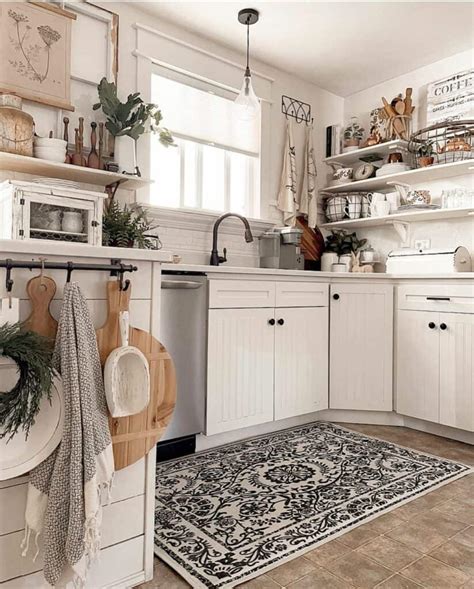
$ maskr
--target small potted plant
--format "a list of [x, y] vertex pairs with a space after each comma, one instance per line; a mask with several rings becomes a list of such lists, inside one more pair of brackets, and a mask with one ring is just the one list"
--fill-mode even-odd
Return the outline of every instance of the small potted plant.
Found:
[[423, 142], [417, 150], [417, 160], [420, 167], [425, 167], [433, 165], [434, 161], [433, 152], [434, 151], [433, 146], [433, 141], [427, 141]]
[[332, 263], [331, 271], [336, 272], [343, 272], [350, 271], [351, 259], [351, 253], [356, 253], [367, 243], [367, 239], [358, 239], [356, 233], [348, 233], [342, 229], [337, 229], [335, 230], [331, 230], [331, 234], [326, 239], [326, 251], [324, 255], [331, 253], [337, 255], [337, 262]]
[[364, 129], [360, 125], [358, 121], [357, 117], [352, 117], [349, 125], [345, 128], [344, 133], [344, 152], [352, 151], [358, 149], [364, 133]]
[[120, 247], [146, 249], [156, 249], [157, 236], [150, 235], [150, 231], [157, 229], [158, 225], [153, 225], [147, 217], [147, 211], [140, 207], [129, 208], [125, 205], [122, 209], [117, 201], [112, 200], [105, 209], [103, 217], [103, 235], [102, 242], [104, 246]]
[[174, 145], [173, 138], [168, 130], [160, 126], [163, 116], [157, 104], [145, 103], [138, 92], [127, 96], [127, 102], [121, 102], [117, 95], [116, 83], [108, 82], [104, 76], [98, 86], [99, 102], [93, 105], [93, 111], [101, 108], [107, 119], [105, 126], [114, 138], [125, 136], [130, 137], [134, 143], [133, 155], [134, 159], [134, 171], [132, 175], [141, 176], [140, 170], [137, 163], [137, 143], [140, 136], [147, 131], [159, 134], [159, 142], [166, 147]]

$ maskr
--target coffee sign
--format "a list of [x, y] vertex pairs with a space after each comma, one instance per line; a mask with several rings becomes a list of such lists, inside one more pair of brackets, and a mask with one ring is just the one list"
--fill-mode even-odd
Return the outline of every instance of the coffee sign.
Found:
[[430, 125], [448, 120], [456, 121], [464, 119], [470, 119], [474, 118], [474, 69], [470, 69], [448, 77], [433, 83], [428, 86], [427, 106], [427, 124]]

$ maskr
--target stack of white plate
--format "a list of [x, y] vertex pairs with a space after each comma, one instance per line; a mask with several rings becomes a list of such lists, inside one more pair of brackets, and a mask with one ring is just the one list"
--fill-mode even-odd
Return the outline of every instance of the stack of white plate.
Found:
[[53, 186], [51, 187], [65, 188], [80, 189], [80, 184], [74, 181], [56, 178], [41, 177], [39, 178], [35, 178], [31, 181], [38, 184]]
[[408, 164], [401, 162], [397, 162], [393, 163], [387, 163], [382, 166], [377, 170], [376, 175], [378, 177], [409, 171], [412, 168]]

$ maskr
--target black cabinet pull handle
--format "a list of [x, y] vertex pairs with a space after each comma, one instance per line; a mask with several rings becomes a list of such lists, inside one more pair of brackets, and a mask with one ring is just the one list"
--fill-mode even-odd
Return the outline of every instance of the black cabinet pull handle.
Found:
[[447, 325], [445, 323], [441, 323], [440, 325], [440, 329], [444, 331], [445, 330], [447, 329]]
[[430, 322], [428, 325], [430, 329], [434, 329], [436, 328], [436, 324], [434, 322]]
[[436, 296], [428, 296], [427, 295], [426, 300], [441, 301], [450, 301], [450, 297]]
[[333, 299], [335, 300], [339, 300], [340, 299], [340, 295], [336, 293], [336, 294], [333, 295]]
[[268, 324], [272, 326], [276, 325], [275, 324], [275, 320], [276, 319], [272, 318], [268, 320]]
[[279, 319], [278, 320], [278, 324], [280, 325], [284, 325], [284, 320], [285, 319], [281, 318]]

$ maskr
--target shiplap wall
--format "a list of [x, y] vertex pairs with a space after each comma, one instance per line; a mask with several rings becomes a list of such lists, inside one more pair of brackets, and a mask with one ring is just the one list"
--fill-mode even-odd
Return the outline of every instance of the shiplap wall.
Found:
[[[155, 454], [154, 449], [146, 458], [116, 473], [111, 503], [103, 507], [102, 548], [99, 561], [93, 565], [86, 586], [90, 589], [133, 586], [151, 578], [153, 570], [153, 525]], [[27, 480], [26, 476], [0, 482], [0, 587], [7, 589], [39, 588], [44, 585], [41, 559], [32, 562], [33, 549], [26, 558], [21, 557], [20, 544], [23, 535]], [[160, 265], [152, 262], [123, 262], [136, 264], [139, 269], [132, 277], [130, 312], [132, 325], [148, 331], [157, 336], [160, 297]], [[72, 280], [78, 282], [86, 299], [95, 327], [99, 327], [105, 320], [107, 311], [106, 292], [106, 281], [110, 279], [107, 273], [78, 271], [73, 273]], [[12, 270], [12, 277], [14, 281], [13, 296], [20, 298], [20, 312], [22, 320], [29, 315], [30, 305], [26, 297], [26, 283], [31, 277], [38, 275], [38, 271]], [[58, 319], [66, 276], [65, 271], [48, 271], [44, 273], [53, 278], [57, 285], [56, 296], [51, 306], [53, 315]], [[48, 262], [72, 260], [78, 262], [91, 262], [91, 259], [83, 258], [48, 256]], [[6, 292], [2, 272], [0, 286], [0, 298], [6, 297]], [[27, 259], [32, 256], [8, 254], [11, 259]], [[111, 260], [95, 258], [93, 263], [107, 263]], [[0, 251], [0, 258], [8, 257]]]

